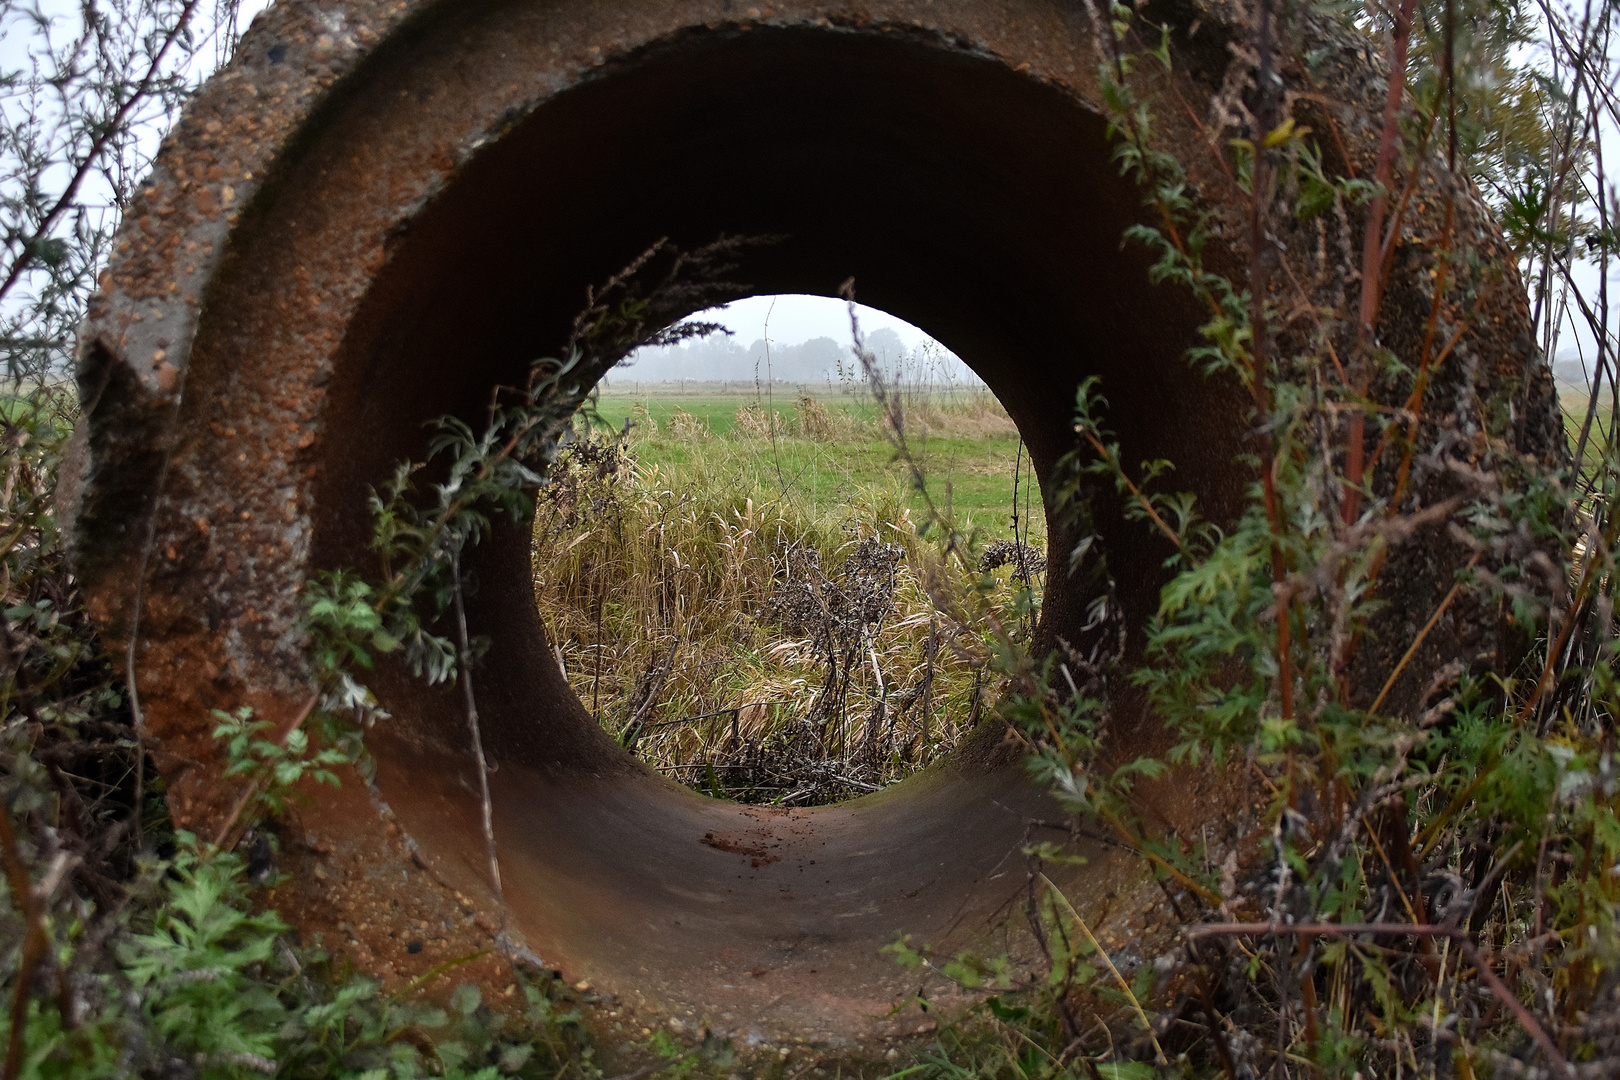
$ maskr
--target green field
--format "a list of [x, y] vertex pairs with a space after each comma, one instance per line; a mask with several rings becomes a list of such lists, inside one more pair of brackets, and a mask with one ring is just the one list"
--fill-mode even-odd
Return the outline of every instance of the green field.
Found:
[[[927, 522], [925, 502], [878, 424], [879, 408], [869, 393], [825, 387], [775, 387], [768, 394], [745, 384], [732, 384], [728, 393], [718, 384], [693, 383], [686, 389], [667, 384], [645, 384], [641, 393], [613, 388], [601, 394], [596, 407], [602, 421], [615, 432], [631, 421], [631, 443], [641, 464], [659, 466], [674, 479], [701, 462], [711, 468], [723, 461], [734, 474], [736, 488], [757, 498], [787, 498], [805, 502], [813, 513], [846, 505], [871, 490], [891, 488], [903, 492], [915, 523]], [[909, 448], [926, 478], [930, 497], [962, 530], [977, 529], [986, 539], [1012, 538], [1015, 479], [1020, 513], [1019, 534], [1038, 546], [1044, 543], [1045, 525], [1038, 488], [1030, 488], [1030, 464], [1013, 425], [986, 390], [915, 391], [903, 391]], [[808, 396], [833, 420], [832, 431], [807, 436], [799, 417], [799, 399]], [[751, 407], [777, 418], [775, 434], [740, 431], [737, 411]]]
[[[1583, 465], [1588, 471], [1601, 467], [1605, 445], [1612, 440], [1614, 419], [1612, 401], [1606, 385], [1600, 395], [1592, 425], [1588, 434]], [[1572, 455], [1578, 443], [1591, 401], [1588, 390], [1560, 383], [1559, 397]]]

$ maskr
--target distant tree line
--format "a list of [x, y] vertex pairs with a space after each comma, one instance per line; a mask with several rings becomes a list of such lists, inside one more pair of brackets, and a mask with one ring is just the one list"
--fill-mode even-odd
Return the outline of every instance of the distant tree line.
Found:
[[[644, 348], [631, 355], [614, 372], [609, 381], [678, 382], [683, 380], [748, 383], [783, 382], [801, 384], [862, 382], [859, 365], [848, 343], [824, 336], [789, 345], [759, 339], [745, 347], [733, 335], [717, 334], [673, 346]], [[931, 341], [909, 351], [897, 332], [886, 327], [865, 334], [867, 346], [885, 367], [906, 380], [979, 384], [979, 380], [959, 357]]]

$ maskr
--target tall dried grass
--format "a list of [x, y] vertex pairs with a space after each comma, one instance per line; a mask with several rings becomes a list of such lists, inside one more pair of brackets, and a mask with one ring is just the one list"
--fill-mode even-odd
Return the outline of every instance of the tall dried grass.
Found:
[[[964, 593], [983, 584], [980, 567], [942, 566], [919, 535], [900, 482], [859, 488], [836, 506], [817, 505], [800, 493], [762, 482], [755, 426], [740, 422], [733, 439], [717, 439], [670, 422], [660, 434], [640, 427], [633, 440], [583, 436], [568, 445], [536, 517], [534, 571], [537, 602], [573, 690], [610, 733], [667, 774], [713, 794], [748, 801], [804, 805], [833, 801], [878, 788], [926, 765], [956, 744], [990, 699], [986, 642], [949, 629], [921, 586], [924, 573]], [[830, 620], [842, 594], [865, 590], [858, 602], [877, 618], [846, 633], [834, 658], [810, 617], [782, 602], [785, 587], [812, 562], [819, 577], [808, 585]], [[854, 423], [871, 439], [871, 425], [805, 398], [777, 439], [825, 440]], [[897, 549], [892, 581], [863, 578], [851, 558], [875, 545]], [[681, 441], [685, 462], [678, 472], [639, 460], [635, 449], [654, 439]]]
[[[992, 392], [981, 387], [941, 386], [925, 382], [903, 382], [897, 388], [909, 434], [970, 437], [1017, 436], [1016, 425]], [[736, 408], [736, 438], [766, 438], [787, 435], [818, 441], [830, 441], [857, 436], [880, 437], [874, 426], [854, 411], [837, 407], [831, 409], [811, 395], [799, 393], [790, 417], [754, 399]], [[850, 389], [849, 393], [865, 393], [863, 387]], [[644, 414], [644, 406], [636, 406]]]

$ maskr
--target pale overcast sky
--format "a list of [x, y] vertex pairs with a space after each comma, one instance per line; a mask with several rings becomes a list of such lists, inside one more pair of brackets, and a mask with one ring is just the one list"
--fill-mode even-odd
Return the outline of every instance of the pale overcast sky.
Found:
[[[794, 294], [753, 297], [693, 317], [723, 323], [732, 331], [737, 341], [746, 347], [755, 341], [768, 338], [773, 344], [793, 345], [819, 337], [827, 337], [846, 347], [851, 343], [851, 326], [847, 301], [821, 296]], [[863, 305], [856, 306], [863, 335], [885, 328], [894, 330], [908, 351], [933, 340], [921, 329], [889, 313]]]

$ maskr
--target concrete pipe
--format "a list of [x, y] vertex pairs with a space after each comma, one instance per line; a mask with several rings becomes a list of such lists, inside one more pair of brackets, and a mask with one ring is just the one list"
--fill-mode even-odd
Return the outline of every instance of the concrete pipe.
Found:
[[[77, 569], [110, 640], [128, 642], [149, 732], [177, 823], [203, 828], [229, 803], [209, 711], [251, 705], [260, 717], [289, 724], [310, 696], [298, 622], [300, 589], [318, 568], [367, 565], [367, 487], [423, 451], [426, 421], [448, 411], [476, 418], [492, 387], [558, 347], [585, 292], [661, 235], [694, 246], [724, 233], [782, 237], [752, 253], [738, 274], [757, 292], [832, 293], [852, 275], [863, 299], [920, 325], [973, 364], [1017, 421], [1044, 485], [1070, 442], [1074, 389], [1084, 375], [1101, 375], [1128, 459], [1169, 458], [1215, 520], [1235, 513], [1249, 476], [1236, 462], [1250, 424], [1243, 395], [1190, 369], [1183, 357], [1203, 316], [1184, 292], [1147, 284], [1145, 253], [1120, 237], [1143, 213], [1140, 192], [1118, 175], [1100, 108], [1093, 8], [1070, 0], [716, 0], [285, 0], [258, 17], [231, 63], [192, 101], [129, 212], [83, 337], [80, 379], [88, 415], [75, 533]], [[558, 674], [533, 605], [526, 530], [511, 527], [477, 549], [472, 621], [494, 649], [478, 670], [508, 911], [492, 905], [459, 698], [384, 669], [373, 684], [393, 718], [375, 731], [376, 781], [322, 790], [285, 825], [283, 863], [293, 874], [271, 902], [373, 971], [398, 981], [489, 943], [505, 921], [512, 944], [622, 1003], [762, 1039], [865, 1040], [915, 1030], [919, 1014], [884, 1015], [918, 986], [877, 952], [900, 931], [943, 945], [985, 943], [1024, 883], [1019, 851], [1034, 819], [1053, 814], [990, 728], [947, 762], [880, 794], [833, 807], [780, 811], [708, 800], [651, 774], [604, 736]], [[1515, 272], [1478, 204], [1465, 193], [1458, 227], [1498, 269], [1485, 302], [1494, 320], [1459, 345], [1470, 380], [1435, 391], [1451, 401], [1508, 400], [1522, 445], [1552, 447], [1557, 431]], [[1148, 14], [1171, 25], [1179, 73], [1163, 85], [1160, 140], [1183, 158], [1209, 207], [1240, 225], [1246, 214], [1200, 127], [1229, 76], [1242, 13], [1212, 0], [1167, 0]], [[1342, 139], [1334, 167], [1368, 170], [1383, 83], [1364, 41], [1316, 26], [1324, 53], [1295, 112]], [[1405, 224], [1383, 330], [1396, 338], [1421, 331], [1438, 210], [1430, 182]], [[1115, 513], [1097, 520], [1131, 627], [1155, 609], [1165, 551]], [[1125, 929], [1154, 887], [1115, 855], [1096, 849], [1071, 884], [1103, 923]], [[1332, 222], [1322, 251], [1316, 226], [1281, 226], [1283, 242], [1318, 270], [1317, 298], [1341, 295], [1359, 239]], [[1404, 568], [1390, 623], [1432, 610], [1451, 569], [1430, 544]], [[1214, 818], [1220, 809], [1183, 783], [1144, 790], [1167, 826]], [[1076, 635], [1088, 597], [1060, 573], [1049, 584], [1044, 638]], [[1478, 653], [1482, 615], [1430, 636], [1434, 657]], [[1115, 737], [1142, 746], [1156, 729], [1138, 702], [1114, 702]], [[503, 986], [493, 959], [462, 969]]]

